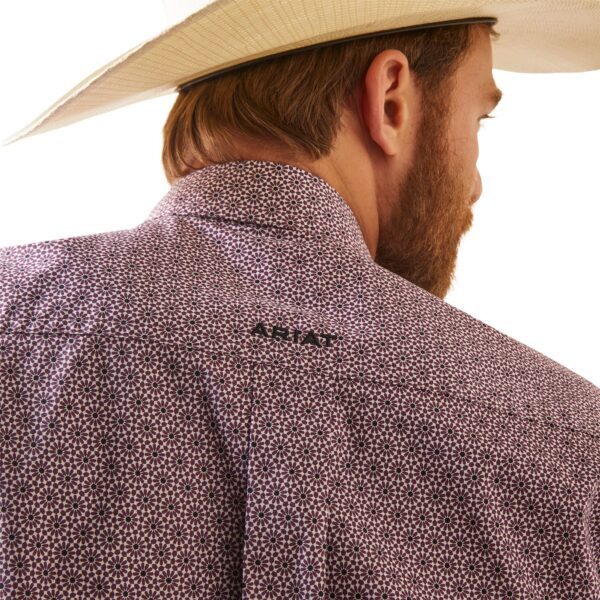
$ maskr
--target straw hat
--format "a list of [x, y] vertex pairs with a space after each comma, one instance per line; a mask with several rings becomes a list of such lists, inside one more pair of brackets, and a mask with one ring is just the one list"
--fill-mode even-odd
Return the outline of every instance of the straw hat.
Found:
[[359, 37], [438, 25], [472, 22], [490, 22], [501, 35], [493, 44], [493, 68], [519, 72], [576, 72], [600, 69], [600, 0], [240, 0], [163, 0], [167, 16], [173, 24], [154, 37], [139, 44], [89, 75], [28, 125], [3, 141], [3, 145], [137, 102], [181, 90], [186, 86], [218, 75], [238, 67], [279, 55]]

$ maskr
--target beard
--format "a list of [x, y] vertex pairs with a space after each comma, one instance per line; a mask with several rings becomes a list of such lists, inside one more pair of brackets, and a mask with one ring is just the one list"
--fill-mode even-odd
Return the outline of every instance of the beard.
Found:
[[417, 136], [417, 146], [413, 165], [400, 183], [380, 230], [375, 259], [376, 263], [442, 299], [444, 298], [452, 283], [460, 239], [471, 226], [473, 216], [470, 205], [471, 191], [471, 182], [466, 180], [463, 170], [451, 151], [448, 140], [449, 111], [447, 105], [447, 93], [441, 92], [426, 106]]

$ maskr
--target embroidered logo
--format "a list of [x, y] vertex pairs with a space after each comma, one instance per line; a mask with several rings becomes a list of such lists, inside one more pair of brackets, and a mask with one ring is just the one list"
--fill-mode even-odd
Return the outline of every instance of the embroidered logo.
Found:
[[[273, 326], [270, 334], [263, 323], [259, 322], [250, 333], [253, 335], [260, 335], [273, 338], [300, 344], [311, 344], [321, 348], [322, 344], [326, 347], [332, 347], [331, 341], [338, 338], [337, 335], [322, 333], [317, 335], [311, 329], [305, 334], [300, 330], [294, 329], [291, 336], [288, 328]], [[319, 339], [319, 337], [325, 339], [324, 345]]]

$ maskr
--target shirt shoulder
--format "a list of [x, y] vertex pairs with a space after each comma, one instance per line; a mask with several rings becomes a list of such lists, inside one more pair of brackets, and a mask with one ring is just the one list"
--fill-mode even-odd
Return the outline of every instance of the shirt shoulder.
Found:
[[115, 301], [129, 285], [132, 292], [139, 289], [137, 271], [142, 263], [149, 266], [160, 251], [161, 235], [161, 223], [157, 220], [145, 222], [135, 228], [89, 234], [2, 247], [0, 249], [0, 333], [70, 332], [78, 333], [95, 331], [91, 324], [86, 330], [85, 323], [104, 302], [115, 307]]
[[393, 349], [387, 353], [394, 365], [390, 372], [379, 379], [398, 389], [407, 386], [427, 390], [433, 396], [451, 399], [474, 415], [495, 411], [506, 423], [513, 419], [520, 420], [531, 428], [558, 428], [572, 432], [578, 431], [596, 437], [600, 435], [600, 388], [577, 373], [530, 346], [383, 269], [378, 269], [378, 283], [375, 289], [378, 296], [386, 298], [388, 330], [387, 337]]

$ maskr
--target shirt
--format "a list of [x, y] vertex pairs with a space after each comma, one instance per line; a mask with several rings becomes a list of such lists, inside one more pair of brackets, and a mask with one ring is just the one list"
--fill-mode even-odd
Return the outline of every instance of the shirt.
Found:
[[130, 229], [1, 248], [0, 323], [1, 554], [2, 598], [402, 599], [497, 598], [525, 599], [600, 598], [599, 389], [574, 372], [375, 263], [351, 208], [328, 182], [299, 167], [280, 162], [241, 160], [204, 167], [176, 181], [143, 223]]

